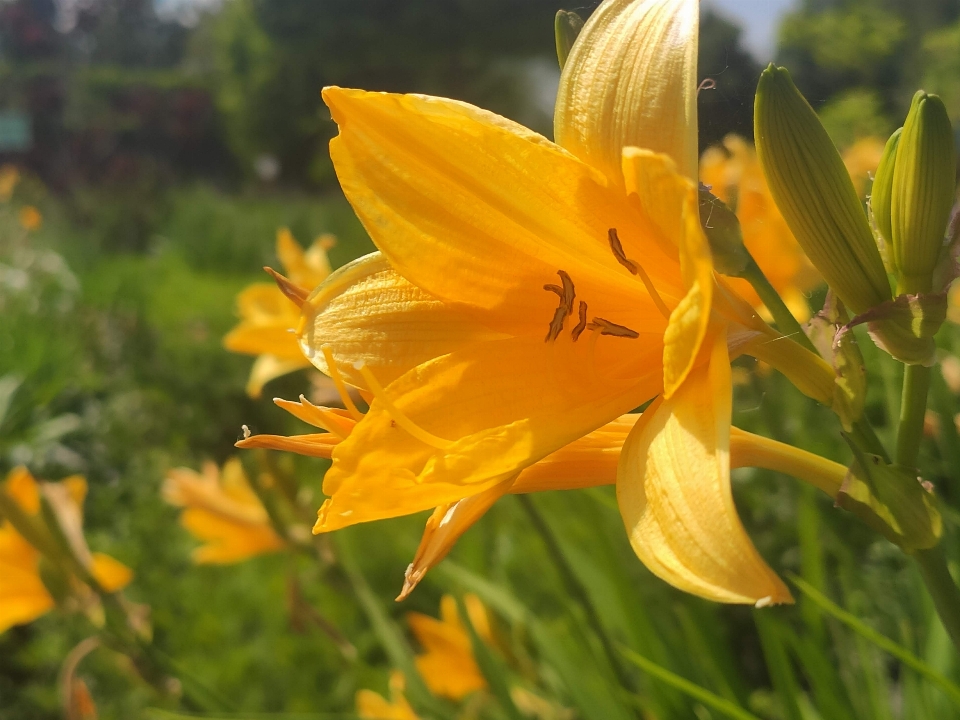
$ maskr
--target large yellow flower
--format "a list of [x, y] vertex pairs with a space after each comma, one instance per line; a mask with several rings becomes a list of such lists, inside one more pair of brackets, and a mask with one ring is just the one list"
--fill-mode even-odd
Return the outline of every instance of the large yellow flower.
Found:
[[[237, 299], [241, 323], [224, 337], [224, 347], [233, 352], [258, 356], [251, 371], [246, 391], [251, 397], [259, 397], [265, 384], [278, 377], [311, 366], [300, 351], [296, 338], [292, 333], [299, 319], [297, 310], [272, 283], [254, 283], [243, 290]], [[331, 235], [320, 236], [307, 251], [303, 250], [286, 227], [277, 231], [276, 253], [290, 279], [298, 285], [309, 288], [315, 287], [329, 275], [330, 267], [326, 252], [335, 243]]]
[[180, 518], [181, 524], [195, 536], [206, 544], [194, 550], [193, 558], [196, 563], [232, 563], [281, 549], [285, 544], [271, 525], [266, 511], [255, 492], [251, 489], [239, 459], [233, 458], [225, 463], [221, 472], [213, 462], [205, 463], [202, 474], [186, 468], [171, 469], [163, 485], [163, 498], [171, 504], [185, 508]]
[[[0, 491], [16, 511], [44, 537], [52, 539], [41, 518], [41, 492], [45, 495], [59, 526], [56, 531], [69, 543], [71, 553], [104, 591], [115, 592], [126, 586], [132, 578], [131, 570], [111, 557], [101, 553], [90, 553], [82, 536], [82, 506], [87, 490], [86, 479], [74, 475], [60, 482], [39, 484], [26, 468], [20, 467], [10, 472]], [[41, 575], [42, 554], [14, 526], [10, 520], [3, 520], [0, 526], [0, 633], [14, 625], [29, 623], [51, 610], [56, 603], [46, 586]], [[65, 572], [65, 566], [61, 565], [54, 569], [55, 559], [48, 559], [51, 563], [51, 572]], [[78, 579], [69, 575], [66, 580], [76, 588], [81, 587]]]
[[[810, 318], [810, 308], [804, 294], [822, 283], [822, 278], [804, 254], [773, 200], [753, 148], [740, 137], [730, 135], [725, 138], [722, 147], [709, 148], [700, 159], [700, 178], [704, 184], [711, 187], [713, 194], [725, 203], [734, 208], [742, 230], [744, 243], [759, 266], [799, 321], [803, 322]], [[746, 280], [730, 279], [731, 285], [755, 307], [761, 308], [763, 303]]]
[[[557, 145], [503, 118], [449, 99], [326, 88], [323, 95], [341, 131], [330, 150], [344, 192], [380, 251], [340, 269], [309, 295], [288, 283], [287, 294], [303, 304], [297, 333], [305, 356], [342, 386], [346, 382], [374, 398], [365, 417], [347, 402], [355, 427], [334, 446], [315, 532], [436, 508], [432, 537], [443, 537], [446, 514], [470, 505], [465, 517], [477, 517], [500, 495], [513, 490], [527, 468], [656, 396], [663, 399], [626, 438], [617, 481], [623, 515], [636, 551], [653, 570], [671, 583], [718, 601], [766, 603], [789, 601], [789, 591], [758, 556], [735, 513], [729, 482], [730, 415], [728, 354], [750, 352], [782, 367], [814, 397], [832, 402], [833, 371], [817, 357], [778, 335], [713, 271], [709, 247], [700, 225], [696, 181], [696, 49], [699, 9], [696, 0], [606, 0], [588, 20], [564, 67], [556, 117]], [[660, 152], [624, 146], [631, 142], [655, 147]], [[691, 464], [671, 463], [689, 454]]]
[[355, 702], [358, 717], [367, 720], [419, 720], [406, 698], [404, 694], [405, 686], [405, 679], [402, 672], [394, 670], [390, 675], [389, 684], [391, 698], [388, 700], [378, 693], [368, 689], [364, 689], [357, 692]]

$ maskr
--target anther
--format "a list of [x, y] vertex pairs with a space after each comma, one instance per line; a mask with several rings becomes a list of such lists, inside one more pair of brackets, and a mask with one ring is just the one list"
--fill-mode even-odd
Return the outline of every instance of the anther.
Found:
[[649, 276], [640, 264], [627, 258], [624, 251], [616, 229], [611, 227], [608, 232], [608, 238], [611, 249], [618, 262], [632, 273], [640, 278], [657, 308], [664, 317], [669, 320], [670, 316], [670, 310], [662, 299]]
[[587, 327], [587, 303], [583, 301], [580, 301], [578, 310], [579, 318], [579, 322], [573, 329], [571, 333], [572, 339], [575, 343]]
[[600, 334], [603, 335], [633, 339], [639, 338], [639, 333], [625, 326], [619, 325], [599, 317], [595, 317], [586, 327], [592, 330], [599, 330]]
[[560, 302], [550, 323], [549, 329], [544, 342], [555, 340], [562, 331], [566, 317], [572, 315], [576, 293], [574, 284], [569, 274], [563, 270], [557, 271], [563, 285], [545, 284], [543, 288], [558, 295]]
[[342, 402], [347, 410], [354, 419], [359, 422], [364, 416], [358, 409], [350, 396], [345, 383], [339, 370], [330, 345], [322, 345], [321, 350], [325, 359], [330, 376], [333, 381]]
[[282, 275], [271, 268], [265, 266], [264, 269], [274, 280], [283, 294], [290, 300], [300, 308], [302, 308], [311, 291], [300, 287]]
[[373, 393], [377, 402], [383, 407], [390, 416], [391, 420], [416, 439], [438, 450], [445, 451], [451, 448], [455, 443], [432, 434], [420, 427], [391, 401], [369, 368], [361, 361], [354, 366], [362, 375], [366, 381], [368, 386]]

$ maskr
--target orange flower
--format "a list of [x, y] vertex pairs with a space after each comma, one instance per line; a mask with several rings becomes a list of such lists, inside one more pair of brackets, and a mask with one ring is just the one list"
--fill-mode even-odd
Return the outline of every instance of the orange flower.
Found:
[[18, 217], [21, 226], [28, 231], [35, 231], [41, 227], [43, 218], [41, 214], [37, 208], [31, 205], [26, 205], [19, 210]]
[[[233, 352], [257, 356], [247, 386], [247, 392], [252, 397], [259, 397], [265, 384], [278, 377], [311, 366], [303, 355], [293, 331], [299, 322], [300, 314], [273, 283], [254, 283], [243, 290], [238, 296], [237, 301], [241, 322], [224, 337], [224, 347]], [[326, 251], [336, 242], [331, 235], [321, 235], [306, 252], [301, 248], [288, 229], [282, 228], [277, 232], [276, 253], [292, 282], [300, 286], [312, 289], [331, 273]]]
[[269, 517], [257, 496], [253, 491], [238, 459], [234, 458], [226, 462], [221, 473], [213, 462], [205, 463], [202, 474], [186, 468], [172, 469], [163, 484], [163, 496], [168, 503], [186, 508], [181, 516], [181, 524], [192, 534], [206, 544], [194, 550], [193, 560], [201, 564], [213, 563], [224, 564], [238, 562], [254, 556], [279, 550], [285, 544], [270, 524]]

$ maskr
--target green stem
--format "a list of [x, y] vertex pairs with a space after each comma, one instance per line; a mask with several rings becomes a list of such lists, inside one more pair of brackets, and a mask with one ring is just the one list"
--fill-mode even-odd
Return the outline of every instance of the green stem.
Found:
[[938, 615], [956, 647], [960, 650], [960, 592], [949, 572], [942, 544], [932, 548], [915, 552], [914, 557], [918, 564], [924, 581], [933, 599]]
[[916, 468], [922, 436], [931, 372], [930, 368], [918, 365], [905, 365], [901, 409], [897, 438], [896, 463], [906, 468]]
[[755, 261], [751, 258], [747, 266], [740, 276], [750, 283], [773, 317], [778, 328], [783, 335], [790, 337], [812, 352], [819, 354], [799, 323], [784, 302], [776, 290], [771, 284]]
[[516, 496], [543, 541], [561, 576], [562, 581], [570, 594], [583, 609], [587, 620], [599, 640], [618, 679], [624, 689], [634, 693], [638, 691], [635, 680], [622, 664], [621, 655], [616, 649], [603, 624], [586, 590], [568, 561], [555, 534], [531, 498], [524, 493]]

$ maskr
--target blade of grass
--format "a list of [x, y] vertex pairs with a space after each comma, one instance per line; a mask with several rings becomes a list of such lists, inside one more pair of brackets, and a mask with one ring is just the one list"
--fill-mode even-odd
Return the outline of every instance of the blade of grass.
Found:
[[621, 651], [624, 657], [649, 675], [677, 689], [698, 701], [707, 707], [735, 720], [761, 720], [736, 704], [705, 689], [663, 668], [628, 648], [621, 647]]
[[830, 615], [879, 648], [899, 659], [902, 663], [921, 675], [941, 689], [954, 703], [960, 706], [960, 688], [914, 655], [910, 651], [871, 628], [850, 613], [844, 610], [796, 575], [787, 575], [792, 583], [803, 593]]
[[780, 701], [781, 709], [786, 720], [804, 720], [798, 701], [800, 691], [794, 672], [781, 637], [780, 626], [769, 610], [753, 610], [753, 615], [760, 639], [769, 674], [774, 688]]

